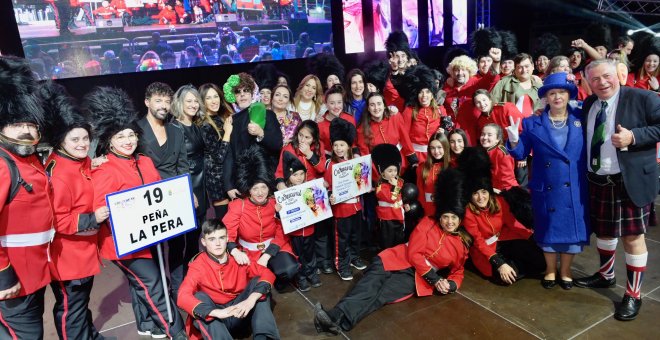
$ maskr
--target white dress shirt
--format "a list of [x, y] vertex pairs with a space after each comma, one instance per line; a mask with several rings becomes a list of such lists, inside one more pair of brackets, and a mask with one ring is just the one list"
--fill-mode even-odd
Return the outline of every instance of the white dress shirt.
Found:
[[[616, 152], [616, 149], [612, 143], [611, 136], [616, 132], [615, 119], [616, 111], [619, 100], [620, 90], [607, 101], [605, 129], [605, 137], [604, 142], [601, 146], [601, 168], [595, 173], [599, 175], [611, 175], [620, 173], [620, 169]], [[587, 155], [589, 170], [593, 172], [591, 168], [591, 142], [593, 137], [595, 120], [596, 116], [601, 108], [601, 100], [597, 99], [593, 104], [588, 112], [587, 131]]]

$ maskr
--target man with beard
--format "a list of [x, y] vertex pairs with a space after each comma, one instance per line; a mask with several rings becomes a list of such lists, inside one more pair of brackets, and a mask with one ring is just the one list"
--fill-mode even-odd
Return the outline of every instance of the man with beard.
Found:
[[40, 139], [40, 126], [43, 122], [43, 111], [40, 103], [34, 94], [36, 90], [36, 83], [32, 76], [29, 65], [25, 60], [11, 57], [0, 57], [0, 156], [0, 219], [2, 226], [0, 233], [0, 322], [0, 339], [43, 339], [44, 288], [51, 280], [48, 265], [48, 246], [54, 234], [54, 218], [50, 193], [51, 189], [48, 178], [41, 163], [35, 154], [36, 146]]
[[[155, 82], [147, 86], [144, 103], [147, 108], [147, 114], [137, 122], [143, 133], [139, 137], [138, 152], [146, 155], [151, 158], [162, 179], [166, 179], [190, 172], [189, 168], [183, 130], [175, 125], [169, 123], [169, 114], [173, 95], [173, 91], [170, 86], [161, 82]], [[169, 247], [168, 258], [172, 296], [176, 297], [185, 273], [186, 268], [183, 254], [186, 246], [185, 241], [185, 235], [180, 235], [167, 241]], [[145, 309], [144, 313], [136, 313], [136, 322], [138, 322], [138, 329], [148, 330], [154, 328], [154, 323]], [[138, 318], [138, 314], [144, 316]]]

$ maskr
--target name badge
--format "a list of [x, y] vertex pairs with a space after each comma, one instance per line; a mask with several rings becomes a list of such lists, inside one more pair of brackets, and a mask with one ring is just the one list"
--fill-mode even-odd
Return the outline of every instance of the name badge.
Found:
[[498, 238], [499, 234], [495, 235], [485, 241], [487, 245], [491, 245], [498, 241]]

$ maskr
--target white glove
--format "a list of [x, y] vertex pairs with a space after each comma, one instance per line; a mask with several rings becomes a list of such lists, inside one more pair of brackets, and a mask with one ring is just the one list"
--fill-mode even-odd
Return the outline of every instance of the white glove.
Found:
[[506, 128], [507, 134], [508, 134], [508, 138], [510, 143], [517, 143], [519, 140], [519, 128], [521, 120], [521, 118], [519, 118], [515, 123], [513, 117], [509, 116], [509, 121], [511, 125]]

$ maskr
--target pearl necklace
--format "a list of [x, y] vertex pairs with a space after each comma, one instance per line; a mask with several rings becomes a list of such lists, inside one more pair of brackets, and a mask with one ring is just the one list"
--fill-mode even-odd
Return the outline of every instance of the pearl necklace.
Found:
[[553, 128], [558, 129], [560, 129], [566, 126], [567, 122], [567, 116], [560, 120], [555, 120], [550, 117], [549, 117]]

